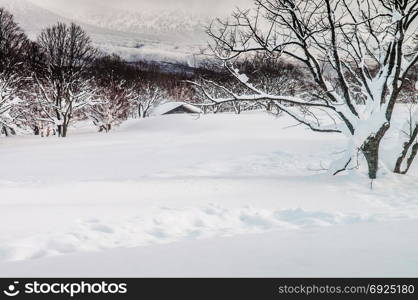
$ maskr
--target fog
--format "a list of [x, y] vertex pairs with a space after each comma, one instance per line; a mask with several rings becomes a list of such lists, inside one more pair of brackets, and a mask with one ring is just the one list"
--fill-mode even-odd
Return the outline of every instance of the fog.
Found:
[[233, 10], [235, 6], [245, 7], [249, 7], [253, 0], [168, 0], [70, 0], [29, 0], [32, 2], [43, 7], [58, 11], [64, 11], [67, 13], [74, 12], [82, 10], [91, 11], [91, 10], [98, 11], [110, 9], [122, 9], [139, 11], [144, 10], [144, 11], [164, 9], [168, 9], [172, 10], [177, 9], [194, 13], [205, 14], [209, 15], [223, 13]]

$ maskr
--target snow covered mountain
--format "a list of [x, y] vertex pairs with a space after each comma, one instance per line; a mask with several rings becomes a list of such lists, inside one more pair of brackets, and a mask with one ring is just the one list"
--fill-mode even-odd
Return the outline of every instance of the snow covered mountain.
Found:
[[236, 5], [246, 5], [247, 2], [251, 3], [251, 0], [213, 0], [209, 1], [199, 0], [121, 0], [117, 1], [111, 0], [28, 0], [68, 18], [69, 17], [82, 22], [99, 27], [113, 30], [143, 34], [150, 34], [153, 36], [171, 40], [182, 41], [190, 43], [200, 43], [206, 39], [204, 32], [205, 28], [213, 18], [221, 16], [228, 16]]
[[0, 0], [0, 7], [4, 7], [13, 13], [16, 20], [25, 31], [31, 39], [35, 37], [42, 29], [59, 21], [66, 22], [75, 22], [81, 25], [90, 35], [95, 44], [103, 51], [109, 53], [115, 53], [130, 61], [139, 60], [146, 60], [188, 64], [193, 65], [195, 61], [195, 55], [205, 43], [203, 31], [203, 20], [200, 16], [191, 17], [175, 12], [159, 13], [161, 18], [157, 18], [155, 12], [148, 14], [143, 14], [121, 10], [103, 9], [96, 13], [91, 10], [79, 10], [75, 11], [54, 9], [54, 7], [45, 7], [28, 0]]
[[19, 23], [20, 27], [33, 39], [43, 28], [47, 26], [55, 23], [63, 19], [62, 17], [36, 5], [26, 0], [0, 0], [0, 7], [4, 7], [9, 11], [15, 16], [15, 20]]
[[85, 20], [88, 24], [113, 30], [151, 35], [161, 38], [172, 40], [177, 40], [185, 42], [194, 43], [204, 42], [206, 38], [204, 31], [206, 26], [210, 23], [210, 17], [200, 14], [186, 12], [182, 10], [173, 10], [145, 11], [141, 12], [121, 10], [109, 10], [102, 12], [82, 11], [73, 17], [77, 20]]

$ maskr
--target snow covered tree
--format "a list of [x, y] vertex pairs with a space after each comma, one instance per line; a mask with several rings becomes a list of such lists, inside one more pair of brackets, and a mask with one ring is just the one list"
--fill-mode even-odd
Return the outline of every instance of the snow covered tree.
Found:
[[[346, 135], [348, 139], [347, 149], [343, 157], [331, 166], [334, 175], [356, 164], [358, 152], [362, 154], [367, 162], [369, 178], [376, 179], [379, 166], [379, 151], [381, 142], [391, 126], [394, 109], [408, 73], [418, 60], [418, 54], [413, 37], [417, 34], [418, 1], [414, 0], [265, 0], [255, 0], [255, 9], [243, 10], [238, 9], [230, 20], [218, 20], [207, 30], [212, 40], [211, 49], [240, 83], [247, 88], [244, 94], [226, 89], [228, 96], [220, 98], [207, 97], [215, 104], [236, 101], [269, 101], [300, 123], [315, 131], [329, 133], [341, 133]], [[253, 85], [249, 77], [241, 73], [233, 65], [234, 59], [260, 52], [294, 60], [305, 66], [309, 73], [315, 86], [308, 98], [305, 94], [270, 93]]]
[[2, 72], [6, 71], [16, 71], [21, 64], [24, 59], [26, 46], [29, 42], [26, 36], [15, 21], [13, 15], [3, 8], [0, 8], [0, 69]]
[[131, 106], [129, 101], [132, 93], [126, 83], [127, 82], [117, 80], [113, 77], [108, 80], [106, 80], [105, 85], [97, 87], [97, 95], [93, 103], [86, 108], [86, 113], [87, 115], [99, 129], [99, 133], [103, 131], [108, 132], [115, 126], [119, 125], [128, 118], [130, 106]]
[[16, 133], [20, 128], [24, 105], [19, 97], [19, 93], [25, 79], [22, 73], [22, 69], [24, 58], [25, 46], [29, 41], [14, 20], [13, 15], [4, 9], [0, 7], [0, 134], [11, 135]]
[[[280, 60], [280, 56], [256, 54], [255, 56], [247, 58], [243, 61], [235, 61], [236, 72], [250, 74], [252, 86], [260, 89], [269, 94], [282, 94], [293, 95], [297, 92], [301, 95], [312, 88], [305, 81], [307, 76], [293, 64]], [[207, 111], [212, 105], [214, 113], [227, 111], [239, 114], [243, 111], [264, 108], [269, 112], [277, 115], [281, 112], [280, 108], [276, 106], [274, 101], [265, 101], [263, 98], [258, 101], [249, 101], [239, 100], [227, 102], [217, 103], [216, 99], [223, 98], [228, 98], [231, 90], [238, 94], [252, 93], [235, 76], [231, 76], [232, 70], [226, 64], [227, 75], [220, 71], [214, 66], [205, 68], [212, 69], [212, 73], [200, 75], [201, 79], [198, 83], [189, 81], [197, 87], [196, 91], [200, 99], [210, 98], [209, 103], [203, 103], [202, 107]]]
[[[409, 170], [418, 153], [418, 66], [413, 67], [409, 78], [406, 78], [405, 85], [406, 86], [402, 91], [400, 96], [403, 103], [407, 103], [409, 113], [407, 119], [402, 128], [400, 134], [400, 139], [402, 146], [401, 151], [396, 160], [394, 171], [395, 173], [406, 174]], [[414, 50], [418, 51], [418, 34], [414, 39], [416, 45]]]
[[15, 74], [8, 74], [2, 71], [0, 74], [0, 133], [8, 136], [16, 134], [20, 127], [22, 119], [22, 115], [23, 111], [20, 110], [24, 105], [18, 95], [22, 79], [19, 75]]
[[57, 96], [60, 91], [56, 85], [48, 85], [55, 80], [45, 81], [37, 80], [38, 93], [42, 96], [38, 100], [38, 104], [40, 108], [40, 115], [37, 119], [48, 132], [52, 131], [60, 137], [67, 137], [69, 126], [75, 122], [80, 120], [85, 119], [85, 109], [94, 104], [94, 102], [97, 92], [89, 79], [82, 80], [81, 78], [64, 86], [66, 90], [64, 94], [59, 98]]
[[81, 110], [91, 101], [93, 93], [90, 82], [86, 78], [88, 74], [90, 64], [97, 54], [97, 50], [93, 47], [90, 39], [86, 33], [80, 26], [74, 24], [68, 25], [60, 23], [44, 30], [42, 32], [38, 38], [38, 43], [45, 56], [45, 67], [36, 78], [39, 91], [42, 96], [40, 102], [43, 112], [47, 116], [46, 120], [56, 125], [58, 136], [62, 137], [66, 137], [68, 132], [68, 128], [74, 117]]
[[415, 93], [412, 97], [412, 103], [409, 103], [409, 112], [408, 117], [400, 133], [401, 142], [402, 144], [402, 150], [396, 161], [395, 167], [394, 169], [395, 173], [406, 174], [409, 170], [412, 164], [418, 153], [418, 108], [417, 104], [418, 100], [418, 80], [415, 86]]
[[154, 107], [159, 104], [168, 97], [167, 93], [163, 88], [159, 87], [156, 84], [149, 82], [145, 83], [140, 83], [136, 84], [131, 88], [130, 101], [132, 105], [136, 111], [138, 118], [147, 118]]

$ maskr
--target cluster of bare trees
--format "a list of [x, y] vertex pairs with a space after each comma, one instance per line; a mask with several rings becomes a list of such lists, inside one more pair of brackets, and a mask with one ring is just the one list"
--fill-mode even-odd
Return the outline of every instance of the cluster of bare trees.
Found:
[[208, 64], [198, 73], [199, 81], [189, 81], [196, 89], [198, 99], [209, 99], [210, 101], [199, 105], [203, 106], [205, 112], [235, 112], [237, 115], [244, 111], [259, 109], [264, 109], [273, 114], [278, 115], [282, 113], [279, 106], [275, 105], [275, 101], [267, 101], [263, 99], [256, 101], [241, 99], [230, 99], [232, 90], [236, 94], [247, 94], [251, 92], [246, 86], [241, 83], [241, 80], [248, 80], [251, 76], [251, 84], [269, 93], [284, 94], [292, 95], [305, 93], [312, 89], [312, 85], [305, 71], [295, 64], [282, 60], [278, 56], [255, 53], [254, 56], [243, 57], [243, 60], [238, 60], [234, 61], [233, 68], [229, 65], [224, 65], [224, 71], [218, 68], [213, 64]]
[[59, 137], [66, 137], [72, 124], [78, 121], [90, 119], [99, 130], [107, 132], [131, 116], [142, 118], [148, 117], [152, 107], [169, 97], [169, 92], [178, 87], [168, 81], [160, 78], [158, 83], [155, 70], [142, 71], [139, 65], [130, 65], [116, 56], [106, 56], [97, 50], [84, 30], [79, 25], [59, 23], [43, 30], [35, 41], [30, 41], [16, 23], [9, 12], [0, 8], [0, 133], [7, 136], [30, 131], [37, 135], [46, 136], [55, 135]]
[[[207, 31], [212, 40], [211, 50], [236, 80], [237, 85], [226, 85], [222, 83], [206, 80], [194, 83], [206, 97], [208, 106], [216, 106], [226, 103], [269, 103], [314, 131], [328, 133], [340, 133], [346, 135], [348, 142], [344, 156], [331, 167], [334, 174], [356, 166], [360, 154], [366, 160], [370, 178], [375, 180], [379, 167], [379, 152], [381, 143], [392, 127], [395, 108], [408, 96], [407, 87], [412, 83], [411, 72], [418, 61], [417, 30], [418, 16], [418, 0], [256, 0], [254, 9], [237, 10], [229, 20], [217, 20]], [[302, 88], [292, 92], [280, 88], [273, 83], [274, 89], [269, 89], [270, 84], [264, 85], [252, 79], [250, 74], [244, 74], [235, 64], [241, 58], [255, 57], [261, 54], [268, 58], [282, 58], [294, 61], [304, 67], [309, 77], [309, 89]], [[393, 172], [402, 173], [407, 172], [418, 152], [418, 112], [411, 112], [411, 117], [405, 121], [401, 144], [401, 154], [394, 153], [396, 164]]]

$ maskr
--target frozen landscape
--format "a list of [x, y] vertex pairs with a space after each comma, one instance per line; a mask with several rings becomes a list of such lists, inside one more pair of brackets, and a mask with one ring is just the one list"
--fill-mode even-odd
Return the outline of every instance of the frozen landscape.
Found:
[[0, 0], [0, 277], [406, 277], [418, 277], [418, 1], [301, 0], [281, 1], [255, 0], [174, 0]]
[[[371, 187], [365, 170], [354, 170], [335, 177], [320, 169], [334, 159], [344, 145], [344, 139], [337, 135], [312, 134], [303, 127], [288, 127], [295, 124], [289, 117], [273, 117], [260, 111], [240, 115], [228, 114], [195, 116], [191, 115], [156, 116], [145, 120], [129, 121], [112, 133], [101, 134], [79, 125], [67, 139], [22, 137], [0, 140], [0, 160], [2, 168], [0, 183], [1, 196], [0, 201], [0, 276], [272, 276], [417, 276], [418, 264], [418, 208], [417, 163], [407, 177], [384, 171]], [[391, 138], [384, 142], [390, 148]]]

